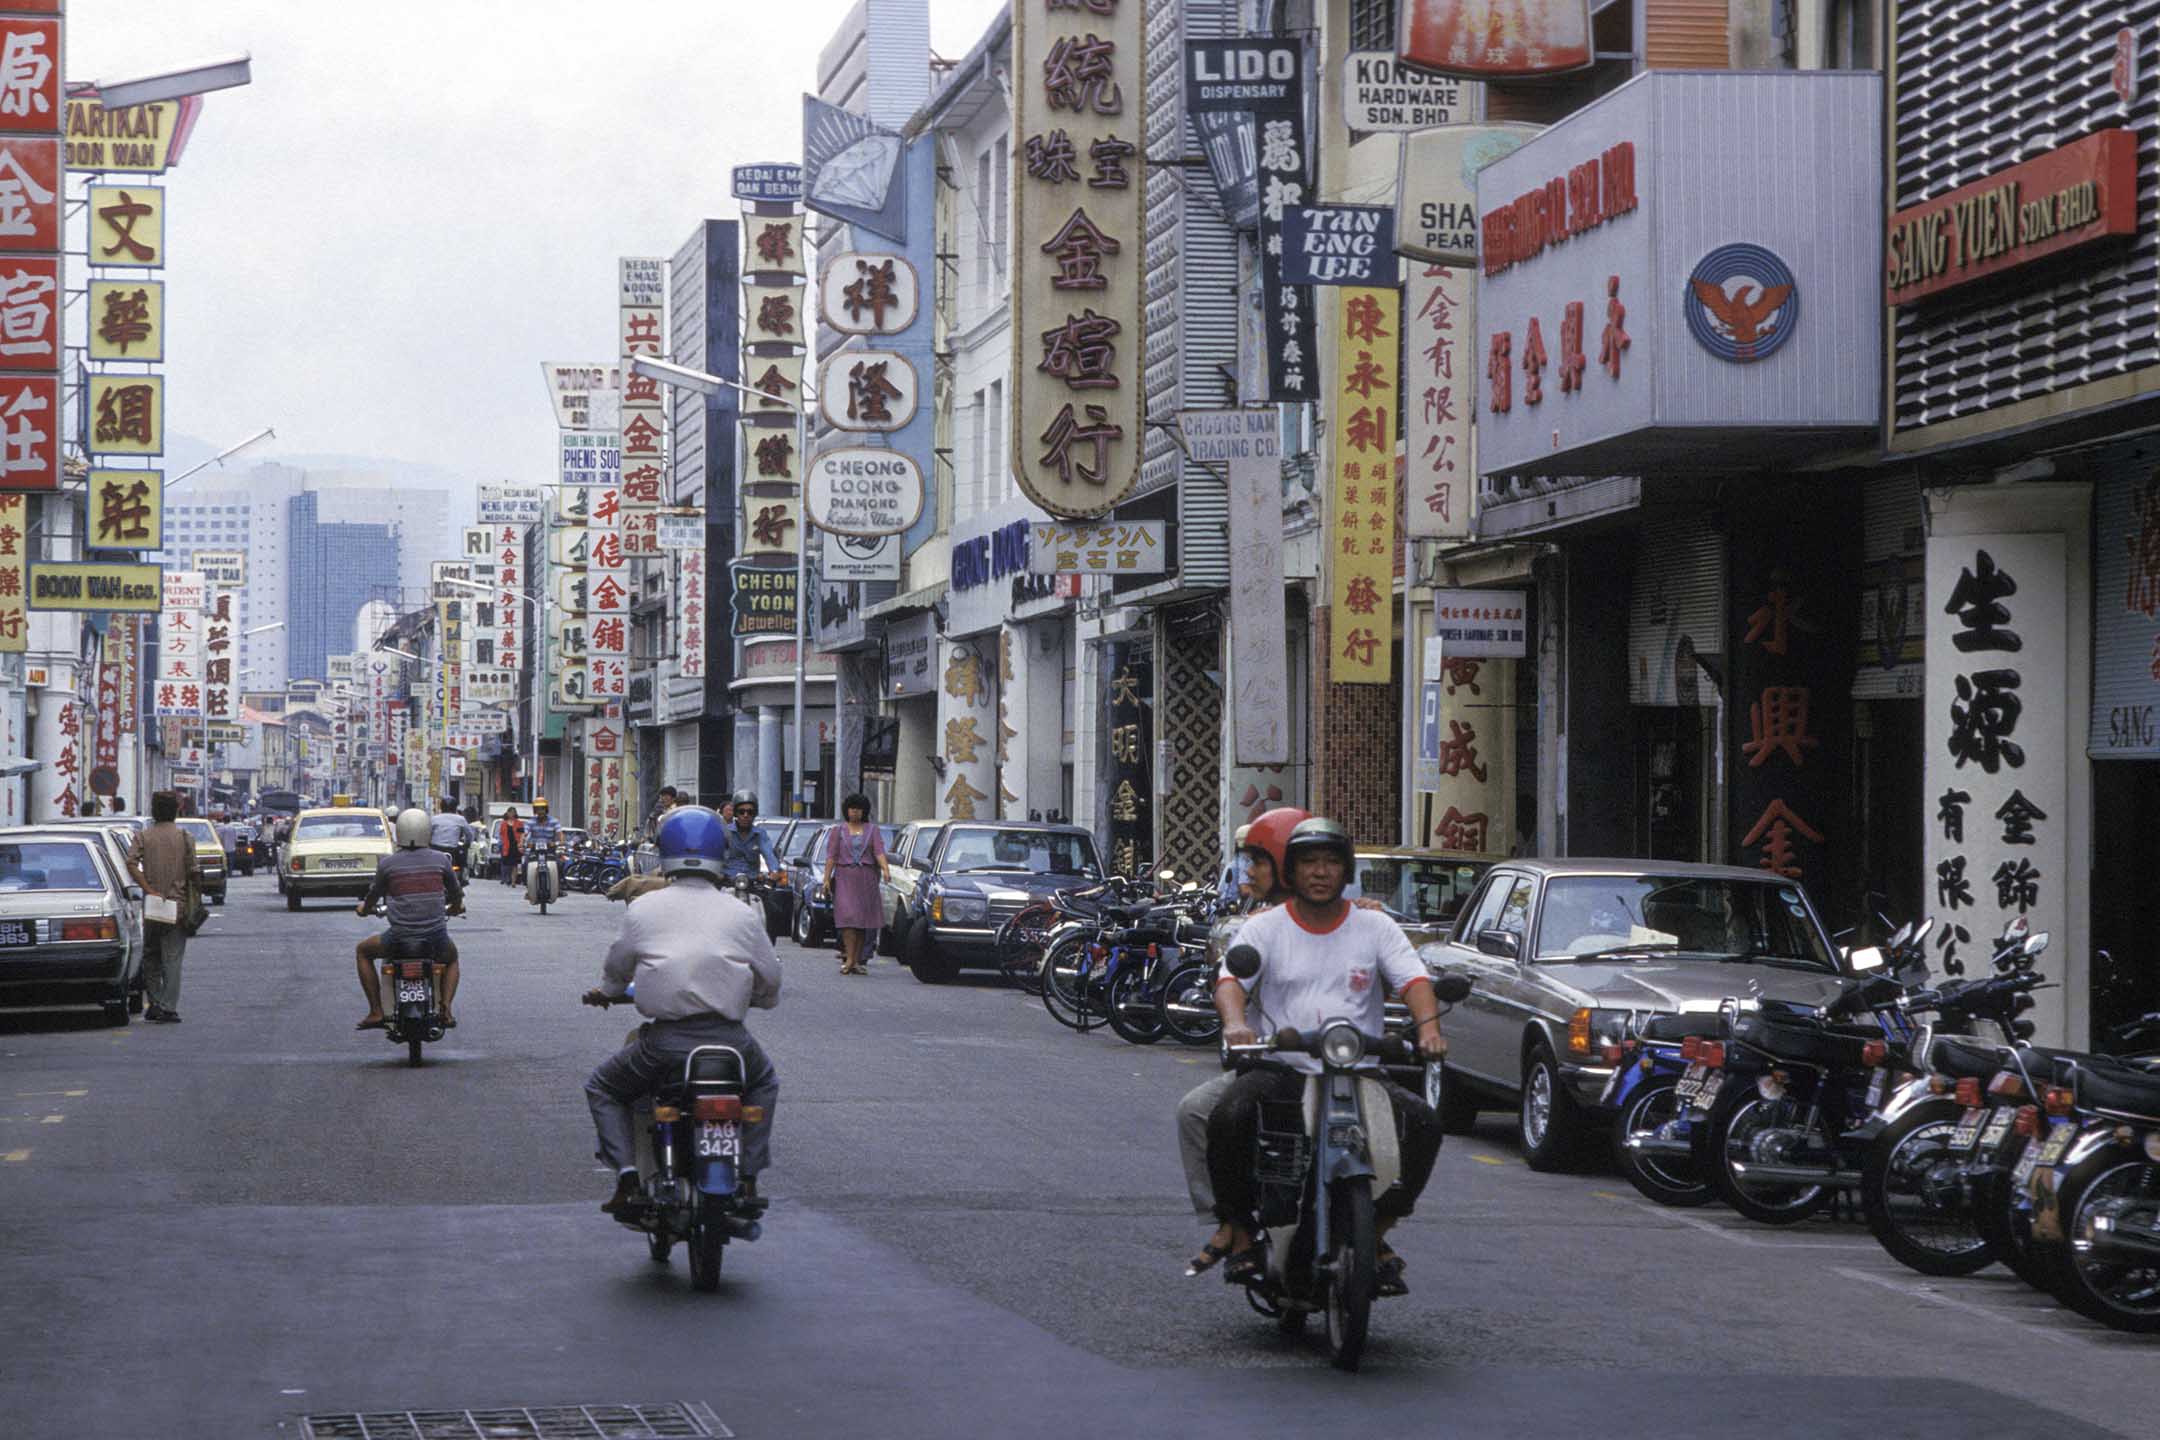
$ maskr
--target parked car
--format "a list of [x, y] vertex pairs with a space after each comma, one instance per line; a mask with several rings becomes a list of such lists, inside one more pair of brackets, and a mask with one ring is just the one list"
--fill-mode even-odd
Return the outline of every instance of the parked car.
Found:
[[998, 963], [995, 940], [1003, 924], [1028, 904], [1054, 892], [1082, 888], [1099, 882], [1102, 873], [1091, 833], [1081, 827], [1032, 823], [960, 823], [944, 824], [927, 853], [911, 856], [911, 869], [920, 877], [896, 923], [903, 929], [896, 942], [898, 956], [920, 982], [941, 983], [954, 979], [962, 968], [994, 968]]
[[[790, 889], [794, 898], [790, 929], [797, 943], [812, 948], [835, 938], [833, 923], [833, 901], [827, 883], [827, 859], [831, 822], [819, 822], [814, 835], [806, 842], [791, 836], [791, 855], [788, 860]], [[878, 827], [888, 854], [888, 861], [902, 829], [895, 825], [882, 825]]]
[[922, 820], [902, 824], [897, 841], [888, 850], [888, 878], [880, 884], [880, 900], [884, 921], [880, 931], [878, 953], [897, 958], [902, 919], [910, 909], [924, 873], [921, 867], [926, 864], [945, 823], [937, 820]]
[[27, 1007], [94, 1004], [101, 1006], [109, 1023], [122, 1024], [141, 1007], [142, 893], [114, 854], [107, 835], [99, 831], [57, 827], [22, 827], [0, 831], [0, 1005]]
[[207, 903], [223, 905], [227, 894], [228, 870], [225, 846], [214, 825], [208, 820], [196, 817], [181, 817], [177, 823], [194, 841], [201, 873], [202, 892]]
[[1595, 1124], [1612, 1065], [1604, 1056], [1633, 1016], [1715, 1010], [1727, 996], [1748, 1007], [1767, 997], [1818, 1005], [1833, 998], [1850, 972], [1799, 883], [1759, 869], [1633, 860], [1505, 860], [1494, 865], [1444, 941], [1420, 952], [1430, 970], [1467, 973], [1474, 991], [1448, 1018], [1449, 1053], [1441, 1079], [1443, 1121], [1465, 1129], [1481, 1108], [1515, 1108], [1526, 1160], [1535, 1169], [1560, 1168]]
[[326, 895], [356, 899], [365, 895], [373, 880], [376, 861], [393, 851], [392, 831], [379, 810], [347, 807], [305, 810], [296, 818], [281, 855], [280, 876], [288, 910], [300, 910], [304, 899]]
[[1360, 847], [1355, 851], [1352, 877], [1346, 892], [1355, 898], [1377, 899], [1402, 926], [1415, 946], [1438, 941], [1451, 932], [1463, 906], [1481, 878], [1500, 857], [1408, 847]]

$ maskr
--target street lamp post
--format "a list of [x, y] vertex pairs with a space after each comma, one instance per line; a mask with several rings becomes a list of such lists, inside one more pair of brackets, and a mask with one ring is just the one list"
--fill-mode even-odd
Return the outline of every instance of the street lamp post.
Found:
[[[537, 665], [532, 670], [533, 680], [529, 687], [530, 701], [528, 709], [532, 798], [536, 799], [539, 793], [540, 669]], [[512, 594], [534, 609], [535, 639], [545, 640], [538, 633], [545, 620], [545, 609], [543, 601], [530, 592], [483, 585], [476, 582], [446, 578], [442, 583], [490, 594]], [[535, 654], [536, 650], [528, 648], [528, 656]], [[546, 543], [543, 538], [542, 547], [544, 551]]]
[[[798, 485], [798, 503], [802, 518], [798, 526], [793, 682], [794, 735], [789, 745], [789, 765], [793, 783], [788, 813], [799, 814], [805, 789], [803, 765], [808, 598], [807, 592], [807, 534], [809, 526], [806, 485]], [[766, 400], [781, 398], [755, 388], [641, 354], [632, 360], [632, 372], [663, 384], [716, 397], [724, 388]], [[796, 407], [796, 447], [807, 477], [806, 409]], [[801, 387], [804, 404], [815, 404], [818, 396], [806, 386]]]

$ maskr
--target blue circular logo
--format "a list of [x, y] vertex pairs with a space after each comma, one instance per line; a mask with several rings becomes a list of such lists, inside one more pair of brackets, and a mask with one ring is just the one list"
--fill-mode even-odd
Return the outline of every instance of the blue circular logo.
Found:
[[1684, 288], [1683, 305], [1689, 330], [1703, 347], [1726, 362], [1752, 364], [1776, 352], [1790, 337], [1799, 322], [1800, 299], [1796, 278], [1782, 259], [1764, 247], [1746, 242], [1722, 246], [1706, 254], [1693, 270]]

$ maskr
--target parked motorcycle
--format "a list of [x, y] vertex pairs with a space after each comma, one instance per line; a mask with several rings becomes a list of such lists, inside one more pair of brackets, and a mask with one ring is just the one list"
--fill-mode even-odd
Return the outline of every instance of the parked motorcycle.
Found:
[[[753, 1241], [760, 1238], [767, 1201], [744, 1194], [739, 1173], [745, 1126], [764, 1120], [760, 1108], [743, 1104], [746, 1068], [741, 1053], [729, 1045], [702, 1045], [690, 1053], [680, 1076], [637, 1105], [641, 1201], [616, 1213], [617, 1222], [645, 1234], [653, 1262], [666, 1265], [676, 1241], [685, 1242], [693, 1287], [702, 1292], [717, 1291], [726, 1247], [733, 1240]], [[634, 991], [611, 1003], [633, 1003]]]
[[[1323, 1313], [1331, 1358], [1339, 1368], [1355, 1372], [1362, 1358], [1377, 1281], [1376, 1197], [1396, 1183], [1400, 1165], [1392, 1107], [1378, 1079], [1355, 1068], [1370, 1055], [1396, 1064], [1416, 1064], [1416, 1049], [1401, 1038], [1375, 1040], [1347, 1021], [1330, 1021], [1311, 1035], [1287, 1028], [1254, 1045], [1226, 1047], [1228, 1061], [1262, 1065], [1278, 1054], [1297, 1053], [1317, 1058], [1324, 1069], [1306, 1080], [1303, 1104], [1261, 1104], [1254, 1159], [1261, 1224], [1270, 1236], [1265, 1270], [1244, 1282], [1248, 1304], [1289, 1333], [1301, 1333], [1309, 1314]], [[1234, 945], [1223, 962], [1230, 973], [1244, 980], [1257, 973], [1261, 957], [1250, 945]], [[1447, 974], [1434, 982], [1435, 996], [1446, 1008], [1470, 994], [1468, 978]]]

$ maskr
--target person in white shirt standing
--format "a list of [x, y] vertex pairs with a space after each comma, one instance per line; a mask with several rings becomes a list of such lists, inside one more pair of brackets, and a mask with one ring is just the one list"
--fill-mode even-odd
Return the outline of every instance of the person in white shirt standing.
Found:
[[745, 1066], [743, 1104], [762, 1109], [762, 1119], [745, 1125], [740, 1169], [744, 1199], [756, 1199], [756, 1178], [769, 1162], [770, 1134], [778, 1087], [776, 1070], [743, 1023], [749, 1009], [776, 1007], [782, 973], [761, 915], [729, 891], [721, 862], [726, 844], [721, 820], [705, 806], [677, 806], [665, 815], [656, 838], [662, 871], [674, 882], [631, 903], [604, 965], [602, 984], [582, 997], [587, 1004], [603, 1005], [633, 993], [637, 1010], [647, 1018], [632, 1043], [596, 1068], [584, 1086], [598, 1136], [598, 1157], [617, 1171], [616, 1189], [601, 1208], [609, 1214], [636, 1204], [639, 1190], [632, 1106], [676, 1074], [699, 1045], [724, 1044], [740, 1052]]
[[[1383, 912], [1356, 906], [1343, 898], [1354, 856], [1349, 834], [1331, 819], [1311, 818], [1296, 825], [1283, 848], [1291, 899], [1245, 922], [1236, 939], [1260, 952], [1260, 968], [1250, 980], [1225, 975], [1215, 990], [1226, 1046], [1256, 1044], [1256, 1025], [1311, 1034], [1329, 1023], [1347, 1020], [1374, 1041], [1384, 1035], [1386, 990], [1392, 989], [1408, 1008], [1419, 1053], [1429, 1062], [1444, 1058], [1446, 1047], [1430, 977], [1400, 927]], [[1265, 1264], [1256, 1236], [1253, 1154], [1260, 1101], [1297, 1103], [1308, 1076], [1322, 1069], [1317, 1058], [1284, 1053], [1277, 1064], [1256, 1067], [1240, 1077], [1209, 1115], [1208, 1162], [1218, 1217], [1230, 1228], [1226, 1276], [1234, 1281]], [[1401, 1258], [1384, 1241], [1393, 1225], [1411, 1212], [1436, 1162], [1443, 1134], [1437, 1113], [1401, 1087], [1386, 1083], [1401, 1143], [1401, 1176], [1374, 1206], [1381, 1243], [1378, 1294], [1407, 1294]], [[1378, 1059], [1369, 1055], [1363, 1065], [1378, 1069]]]

